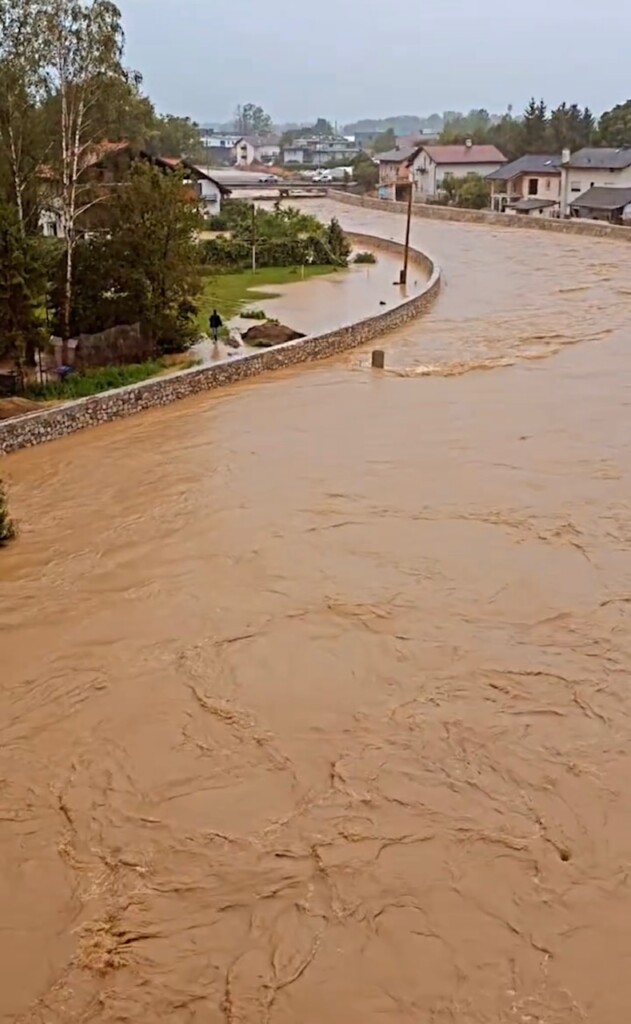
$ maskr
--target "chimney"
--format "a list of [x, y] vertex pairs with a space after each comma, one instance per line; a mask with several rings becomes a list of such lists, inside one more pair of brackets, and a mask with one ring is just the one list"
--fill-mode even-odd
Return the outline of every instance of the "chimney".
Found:
[[571, 157], [571, 153], [569, 148], [564, 148], [562, 151], [561, 162], [562, 166], [568, 166], [570, 162]]
[[468, 140], [467, 138], [465, 144], [467, 148], [471, 148], [473, 143], [472, 144], [472, 140], [469, 138]]

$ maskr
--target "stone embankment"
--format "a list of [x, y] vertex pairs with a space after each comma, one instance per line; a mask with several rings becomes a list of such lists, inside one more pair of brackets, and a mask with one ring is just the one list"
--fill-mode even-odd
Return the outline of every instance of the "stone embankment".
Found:
[[[443, 221], [453, 221], [517, 229], [531, 229], [569, 234], [611, 238], [631, 242], [631, 227], [575, 219], [567, 220], [500, 213], [487, 210], [475, 210], [453, 207], [447, 207], [417, 202], [413, 207], [413, 216], [428, 219]], [[331, 188], [328, 193], [329, 198], [344, 204], [390, 213], [405, 213], [407, 209], [407, 202], [378, 199], [356, 195]]]
[[[0, 453], [6, 453], [52, 440], [85, 428], [128, 416], [152, 407], [161, 406], [203, 391], [225, 386], [257, 375], [302, 363], [324, 359], [365, 344], [425, 312], [435, 300], [440, 287], [440, 271], [426, 254], [410, 248], [410, 260], [422, 268], [429, 280], [421, 292], [378, 314], [323, 334], [298, 339], [272, 348], [177, 372], [0, 422]], [[403, 245], [368, 235], [352, 234], [351, 238], [356, 245], [384, 250], [402, 256]]]

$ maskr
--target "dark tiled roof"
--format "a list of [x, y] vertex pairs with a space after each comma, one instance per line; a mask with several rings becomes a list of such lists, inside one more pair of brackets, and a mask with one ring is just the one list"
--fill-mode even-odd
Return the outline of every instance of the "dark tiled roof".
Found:
[[401, 163], [412, 159], [421, 148], [420, 144], [412, 145], [405, 145], [383, 153], [375, 154], [379, 162], [390, 162]]
[[584, 148], [571, 155], [569, 167], [579, 169], [624, 169], [631, 166], [631, 147], [618, 149], [612, 148]]
[[529, 197], [527, 198], [522, 198], [515, 203], [510, 205], [510, 209], [520, 212], [527, 212], [533, 210], [543, 209], [557, 204], [554, 200], [541, 199], [534, 197]]
[[588, 190], [571, 202], [571, 207], [605, 210], [615, 210], [620, 209], [631, 203], [631, 187], [618, 187], [596, 186]]
[[560, 173], [561, 165], [561, 155], [528, 154], [501, 167], [487, 175], [487, 180], [508, 181], [523, 174], [544, 173]]

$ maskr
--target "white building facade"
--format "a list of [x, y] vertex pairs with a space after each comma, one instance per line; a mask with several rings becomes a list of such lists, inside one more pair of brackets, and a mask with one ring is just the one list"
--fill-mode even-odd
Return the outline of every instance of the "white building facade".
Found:
[[277, 161], [280, 156], [280, 148], [279, 141], [276, 137], [260, 138], [247, 136], [238, 139], [233, 150], [235, 165], [241, 167], [246, 167], [256, 163], [262, 163], [271, 164]]
[[423, 145], [410, 163], [414, 184], [415, 196], [418, 201], [427, 201], [439, 197], [442, 191], [445, 177], [449, 176], [461, 178], [473, 175], [484, 177], [503, 166], [507, 162], [503, 154], [493, 145], [478, 145], [468, 142], [463, 145]]

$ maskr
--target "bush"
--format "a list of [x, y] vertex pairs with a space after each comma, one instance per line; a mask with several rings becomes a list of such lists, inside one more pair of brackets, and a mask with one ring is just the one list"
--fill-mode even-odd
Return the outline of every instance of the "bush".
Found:
[[255, 320], [259, 320], [263, 321], [267, 319], [266, 315], [264, 311], [259, 309], [251, 309], [249, 310], [242, 310], [239, 315], [244, 319]]
[[[329, 265], [335, 263], [346, 265], [350, 251], [350, 245], [342, 232], [343, 244], [337, 238], [335, 251], [326, 238], [312, 236], [290, 239], [275, 239], [265, 238], [257, 243], [256, 252], [257, 265], [262, 268], [267, 267], [299, 266], [308, 264], [321, 265]], [[205, 266], [226, 271], [237, 271], [251, 267], [252, 253], [251, 243], [233, 238], [215, 238], [201, 243], [200, 250]]]
[[14, 522], [9, 515], [7, 498], [5, 489], [1, 480], [0, 482], [0, 546], [3, 546], [16, 536], [16, 527]]
[[374, 253], [367, 251], [361, 251], [356, 254], [353, 260], [354, 264], [374, 264], [378, 261]]
[[41, 384], [29, 384], [25, 391], [26, 397], [37, 400], [64, 400], [80, 398], [139, 382], [158, 373], [165, 368], [165, 364], [157, 359], [143, 363], [105, 367], [82, 374], [76, 373], [71, 374], [64, 380]]

